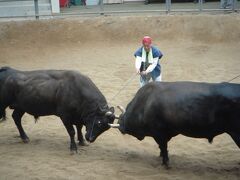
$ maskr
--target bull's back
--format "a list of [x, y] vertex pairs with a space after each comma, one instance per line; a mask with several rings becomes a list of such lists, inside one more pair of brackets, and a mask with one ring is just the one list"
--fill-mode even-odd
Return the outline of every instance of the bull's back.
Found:
[[91, 80], [87, 77], [79, 73], [74, 71], [64, 70], [48, 70], [26, 71], [21, 71], [10, 69], [11, 71], [5, 79], [4, 89], [6, 97], [11, 97], [11, 99], [7, 100], [9, 105], [13, 108], [18, 108], [30, 114], [38, 116], [47, 115], [58, 115], [60, 110], [61, 112], [63, 110], [71, 112], [78, 112], [77, 108], [81, 108], [81, 103], [85, 102], [86, 98], [90, 102], [101, 103], [106, 104], [105, 98], [100, 91]]
[[49, 70], [27, 71], [18, 71], [10, 68], [10, 71], [5, 79], [3, 93], [6, 100], [11, 108], [15, 109], [19, 109], [35, 116], [50, 115], [56, 114], [56, 110], [60, 100], [59, 96], [58, 98], [59, 91], [70, 91], [69, 87], [68, 82], [72, 82], [73, 77], [75, 74], [75, 72], [58, 70]]
[[[166, 127], [185, 135], [195, 137], [202, 137], [209, 136], [209, 134], [218, 134], [223, 132], [225, 128], [226, 122], [228, 122], [231, 117], [228, 105], [231, 104], [232, 109], [232, 102], [238, 103], [233, 107], [236, 107], [240, 113], [240, 85], [236, 84], [224, 83], [215, 84], [207, 83], [183, 82], [174, 82], [164, 83], [153, 83], [146, 86], [140, 94], [147, 99], [141, 101], [145, 102], [144, 109], [144, 121], [153, 124], [157, 127]], [[149, 94], [144, 94], [145, 91]]]
[[14, 109], [19, 109], [35, 116], [50, 115], [56, 114], [56, 107], [57, 103], [56, 94], [62, 81], [60, 75], [64, 73], [60, 71], [54, 71], [28, 71], [27, 72], [19, 71], [10, 75], [6, 80], [5, 85], [6, 91], [10, 91], [8, 90], [11, 89], [11, 94], [8, 94], [14, 97], [10, 103], [10, 107]]

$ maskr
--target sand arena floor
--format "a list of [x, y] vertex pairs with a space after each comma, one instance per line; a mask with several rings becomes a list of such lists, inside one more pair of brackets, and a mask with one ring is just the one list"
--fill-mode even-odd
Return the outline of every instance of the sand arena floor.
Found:
[[[92, 17], [51, 20], [11, 22], [0, 22], [0, 66], [9, 66], [23, 70], [48, 69], [71, 69], [79, 71], [92, 79], [106, 97], [110, 104], [126, 106], [139, 88], [138, 77], [134, 77], [132, 82], [114, 99], [112, 98], [124, 84], [135, 73], [133, 52], [140, 46], [141, 38], [145, 35], [151, 35], [155, 44], [159, 47], [164, 54], [161, 62], [163, 70], [163, 81], [179, 81], [183, 80], [192, 81], [217, 82], [227, 81], [240, 74], [240, 16], [233, 14], [228, 15], [179, 15], [115, 17]], [[103, 134], [93, 143], [86, 147], [79, 147], [79, 153], [71, 156], [69, 150], [69, 137], [60, 119], [54, 116], [41, 117], [37, 124], [34, 123], [34, 118], [26, 114], [23, 118], [23, 126], [30, 139], [30, 144], [23, 144], [18, 137], [18, 132], [11, 117], [11, 112], [8, 108], [7, 113], [8, 120], [0, 125], [0, 180], [54, 179], [59, 180], [67, 179], [72, 180], [78, 179], [91, 180], [119, 179], [130, 180], [149, 179], [200, 180], [204, 179], [209, 180], [215, 179], [222, 180], [238, 180], [240, 176], [240, 151], [228, 134], [217, 136], [211, 145], [206, 139], [196, 139], [179, 136], [172, 139], [169, 144], [169, 153], [171, 169], [167, 170], [161, 166], [158, 146], [151, 137], [140, 141], [128, 135], [122, 135], [115, 129], [111, 129]], [[240, 79], [236, 79], [232, 82], [239, 83]]]

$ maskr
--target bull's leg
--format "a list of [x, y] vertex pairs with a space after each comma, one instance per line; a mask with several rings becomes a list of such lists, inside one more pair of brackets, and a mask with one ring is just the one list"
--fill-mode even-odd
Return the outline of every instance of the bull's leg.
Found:
[[169, 166], [169, 160], [167, 146], [167, 141], [163, 140], [165, 141], [162, 141], [159, 145], [159, 147], [161, 151], [160, 155], [162, 155], [162, 164], [167, 167]]
[[29, 139], [24, 130], [21, 123], [21, 119], [25, 112], [24, 112], [20, 110], [15, 109], [12, 114], [12, 118], [13, 118], [16, 125], [19, 131], [20, 135], [21, 138], [24, 143], [28, 143], [29, 141]]
[[64, 120], [63, 121], [64, 125], [67, 130], [68, 133], [70, 137], [70, 142], [71, 140], [70, 144], [70, 148], [71, 152], [74, 152], [74, 150], [77, 154], [77, 147], [75, 141], [75, 131], [73, 126], [74, 125], [69, 122]]
[[168, 140], [165, 138], [158, 137], [154, 137], [155, 141], [159, 144], [160, 151], [160, 155], [162, 158], [162, 163], [167, 169], [169, 166], [169, 160], [167, 146]]
[[239, 148], [240, 148], [240, 135], [236, 133], [230, 132], [232, 133], [229, 133], [232, 138]]
[[82, 130], [83, 125], [76, 125], [77, 129], [77, 132], [79, 144], [80, 146], [84, 146], [87, 145], [83, 137], [82, 133], [81, 129]]

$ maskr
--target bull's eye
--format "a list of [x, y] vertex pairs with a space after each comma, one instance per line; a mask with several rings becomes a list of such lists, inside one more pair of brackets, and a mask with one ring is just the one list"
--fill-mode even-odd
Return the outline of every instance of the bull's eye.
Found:
[[102, 122], [101, 124], [101, 121], [98, 121], [97, 124], [99, 126], [101, 126]]

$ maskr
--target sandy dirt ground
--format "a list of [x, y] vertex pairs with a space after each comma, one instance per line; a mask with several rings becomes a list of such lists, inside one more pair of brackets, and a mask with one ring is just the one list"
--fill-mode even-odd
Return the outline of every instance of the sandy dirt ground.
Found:
[[[132, 99], [139, 87], [138, 76], [134, 74], [134, 60], [133, 53], [140, 45], [141, 38], [145, 35], [151, 35], [154, 42], [162, 51], [164, 55], [161, 61], [163, 72], [163, 81], [183, 81], [220, 82], [229, 80], [240, 74], [240, 19], [238, 15], [232, 14], [228, 15], [182, 15], [122, 17], [109, 17], [73, 18], [35, 21], [7, 22], [0, 23], [0, 66], [10, 66], [22, 70], [51, 69], [70, 69], [79, 71], [92, 79], [106, 97], [110, 105], [122, 105], [126, 107], [127, 103]], [[79, 154], [70, 155], [69, 146], [69, 137], [60, 119], [54, 116], [41, 117], [36, 125], [32, 116], [25, 114], [23, 118], [23, 126], [30, 139], [30, 143], [24, 144], [19, 138], [17, 129], [11, 117], [12, 110], [7, 109], [8, 120], [0, 124], [0, 180], [21, 180], [36, 179], [62, 180], [66, 179], [73, 180], [77, 179], [92, 180], [118, 179], [131, 180], [147, 179], [182, 180], [211, 180], [215, 179], [222, 180], [240, 180], [240, 150], [230, 137], [225, 133], [214, 138], [213, 144], [209, 144], [206, 139], [196, 139], [185, 137], [180, 135], [172, 139], [169, 143], [169, 153], [171, 169], [167, 170], [161, 165], [158, 146], [151, 137], [146, 137], [142, 142], [128, 135], [122, 135], [115, 129], [111, 129], [102, 134], [94, 143], [84, 147], [79, 147]], [[132, 81], [114, 98], [115, 94], [120, 90], [131, 77]], [[232, 82], [239, 83], [240, 79], [236, 79]]]

